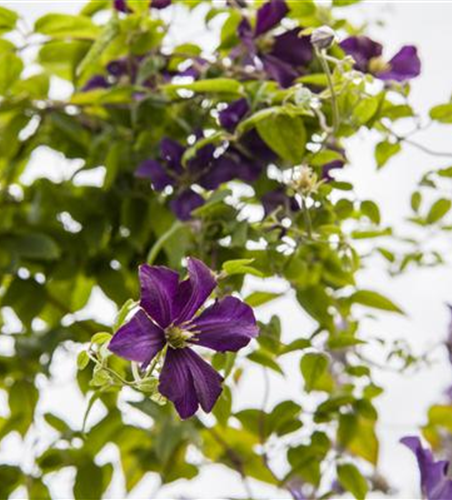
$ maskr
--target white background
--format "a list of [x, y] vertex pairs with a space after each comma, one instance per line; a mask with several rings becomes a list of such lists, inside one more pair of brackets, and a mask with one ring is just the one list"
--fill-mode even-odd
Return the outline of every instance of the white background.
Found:
[[[448, 101], [452, 91], [452, 2], [365, 2], [346, 11], [355, 21], [369, 21], [371, 33], [384, 44], [390, 58], [402, 44], [415, 43], [419, 48], [423, 66], [422, 76], [414, 81], [411, 100], [414, 107], [426, 115], [431, 105]], [[398, 443], [400, 437], [417, 432], [418, 427], [424, 423], [426, 408], [441, 397], [441, 393], [452, 381], [452, 370], [442, 349], [438, 349], [434, 357], [435, 365], [421, 373], [402, 376], [379, 371], [376, 380], [386, 388], [386, 394], [379, 399], [381, 448], [380, 469], [398, 489], [393, 498], [419, 498], [418, 475], [414, 460], [408, 451]], [[405, 338], [416, 353], [421, 353], [445, 339], [449, 317], [445, 303], [452, 300], [451, 280], [452, 272], [447, 268], [409, 272], [405, 277], [389, 280], [380, 264], [376, 263], [363, 273], [361, 282], [390, 296], [409, 313], [406, 318], [382, 314], [378, 322], [365, 322], [362, 336], [382, 336], [389, 339]], [[452, 158], [433, 158], [409, 146], [381, 172], [376, 172], [373, 157], [374, 137], [363, 131], [348, 144], [350, 165], [340, 178], [353, 180], [358, 196], [376, 199], [382, 208], [384, 223], [399, 224], [408, 212], [409, 197], [422, 172], [435, 167], [452, 165]], [[176, 483], [156, 493], [156, 480], [151, 475], [131, 493], [132, 498], [173, 498], [177, 497], [218, 498], [225, 496], [244, 496], [243, 488], [237, 478], [212, 465], [203, 472], [198, 480], [190, 483]], [[39, 411], [53, 411], [77, 426], [81, 424], [84, 407], [82, 398], [72, 383], [74, 353], [58, 355], [53, 367], [55, 379], [50, 386], [42, 380], [44, 396]], [[281, 313], [285, 341], [310, 333], [310, 321], [300, 312], [293, 298], [286, 297], [257, 312], [260, 318], [266, 320], [272, 313]], [[29, 454], [37, 452], [51, 434], [46, 426], [36, 430], [36, 435], [23, 446], [13, 436], [0, 443], [0, 462], [13, 463], [20, 460], [27, 467]], [[30, 25], [35, 18], [48, 12], [77, 12], [84, 1], [1, 1], [0, 4], [21, 12]], [[64, 178], [71, 167], [58, 156], [41, 152], [33, 161], [24, 178], [28, 182], [37, 176], [50, 175], [55, 179]], [[288, 379], [277, 377], [271, 379], [271, 401], [294, 397], [298, 399], [302, 391], [302, 384], [292, 357], [287, 363]], [[253, 369], [242, 387], [237, 408], [261, 404], [264, 391], [260, 369]], [[433, 149], [452, 152], [452, 128], [433, 127], [415, 138]], [[66, 498], [70, 495], [69, 480], [72, 476], [71, 471], [57, 474], [52, 485], [53, 498]], [[199, 42], [201, 36], [186, 19], [178, 16], [175, 34], [179, 41], [191, 39]], [[98, 297], [90, 306], [101, 318], [111, 317], [114, 311], [110, 303]], [[124, 495], [123, 484], [120, 478], [109, 490], [109, 498], [120, 498]], [[256, 496], [275, 498], [276, 494], [254, 483], [253, 490]], [[104, 461], [118, 458], [112, 446], [104, 451]], [[284, 284], [271, 282], [264, 286], [285, 290]], [[452, 242], [443, 241], [442, 245], [449, 254]], [[93, 422], [103, 414], [98, 409], [93, 415]], [[385, 26], [378, 26], [376, 20], [385, 20]], [[202, 35], [208, 44], [211, 40], [211, 35]], [[379, 352], [369, 354], [378, 361]], [[57, 92], [64, 93], [65, 87], [58, 87]], [[95, 176], [84, 181], [97, 182]], [[287, 498], [287, 494], [279, 493], [280, 498]]]

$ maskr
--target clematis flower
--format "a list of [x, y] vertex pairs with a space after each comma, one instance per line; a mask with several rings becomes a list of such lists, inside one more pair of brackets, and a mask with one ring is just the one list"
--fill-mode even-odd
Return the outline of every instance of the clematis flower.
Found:
[[180, 220], [189, 220], [193, 211], [204, 203], [202, 196], [195, 192], [190, 186], [197, 184], [205, 189], [212, 190], [217, 188], [223, 183], [236, 179], [251, 183], [260, 175], [263, 165], [248, 158], [233, 146], [229, 146], [219, 157], [215, 156], [215, 147], [209, 144], [199, 149], [195, 157], [189, 160], [186, 166], [182, 166], [182, 160], [185, 150], [184, 146], [173, 140], [166, 138], [161, 141], [160, 147], [161, 151], [159, 160], [149, 159], [140, 164], [136, 172], [136, 176], [141, 178], [150, 179], [156, 191], [162, 191], [168, 186], [172, 186], [177, 192], [170, 205], [173, 211]]
[[241, 98], [237, 100], [230, 103], [226, 108], [219, 112], [219, 121], [221, 126], [226, 130], [230, 132], [233, 132], [244, 117], [249, 113], [250, 109], [248, 102], [246, 98]]
[[[288, 87], [302, 74], [307, 64], [312, 60], [313, 54], [309, 36], [299, 36], [302, 28], [296, 28], [269, 39], [265, 36], [270, 30], [277, 26], [287, 13], [288, 9], [284, 0], [271, 0], [257, 10], [256, 19], [256, 25], [254, 29], [245, 17], [241, 22], [237, 31], [242, 42], [245, 55], [243, 62], [264, 70], [270, 78], [276, 81], [283, 87]], [[236, 49], [232, 54], [233, 59], [239, 54]]]
[[110, 84], [104, 76], [100, 75], [96, 75], [91, 78], [91, 79], [87, 81], [82, 90], [85, 91], [89, 91], [99, 89], [104, 89], [109, 88], [112, 86]]
[[[161, 10], [171, 5], [172, 0], [150, 0], [149, 3], [149, 7], [150, 7]], [[126, 13], [130, 13], [131, 9], [127, 6], [127, 0], [114, 0], [113, 4], [115, 9], [120, 12]]]
[[448, 477], [449, 462], [444, 460], [440, 461], [435, 461], [432, 452], [428, 449], [423, 448], [420, 439], [416, 437], [406, 437], [401, 440], [401, 443], [408, 447], [416, 456], [421, 478], [421, 488], [423, 496], [428, 500], [452, 500], [452, 479]]
[[358, 36], [345, 39], [339, 44], [345, 53], [352, 56], [355, 61], [355, 69], [365, 73], [369, 73], [380, 79], [385, 81], [390, 80], [399, 82], [403, 82], [411, 79], [419, 75], [421, 70], [421, 64], [418, 56], [416, 47], [412, 46], [404, 46], [390, 61], [385, 61], [382, 57], [383, 48], [381, 44], [372, 40], [365, 36]]
[[258, 334], [258, 329], [252, 309], [240, 300], [230, 296], [217, 301], [199, 313], [200, 309], [216, 287], [216, 280], [211, 270], [202, 262], [193, 258], [188, 258], [188, 278], [180, 282], [178, 273], [166, 267], [142, 265], [139, 270], [141, 289], [140, 309], [130, 320], [116, 332], [109, 345], [110, 351], [123, 358], [140, 363], [145, 368], [166, 346], [166, 353], [160, 377], [159, 392], [173, 403], [181, 418], [185, 419], [191, 417], [197, 411], [199, 406], [206, 412], [210, 412], [222, 391], [222, 377], [191, 348], [197, 345], [219, 352], [235, 352], [244, 347]]

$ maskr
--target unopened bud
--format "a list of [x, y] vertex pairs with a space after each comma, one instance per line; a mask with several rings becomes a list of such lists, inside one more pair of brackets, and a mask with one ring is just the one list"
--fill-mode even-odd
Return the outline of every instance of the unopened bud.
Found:
[[335, 31], [328, 26], [321, 26], [313, 31], [310, 39], [311, 43], [315, 48], [319, 50], [326, 49], [330, 48], [336, 40], [336, 36]]

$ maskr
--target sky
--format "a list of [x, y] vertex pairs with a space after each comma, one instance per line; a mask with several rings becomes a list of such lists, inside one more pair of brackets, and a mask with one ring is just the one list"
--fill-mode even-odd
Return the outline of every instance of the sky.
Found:
[[[423, 67], [422, 76], [413, 82], [410, 100], [415, 109], [426, 115], [431, 106], [448, 101], [452, 93], [452, 66], [450, 62], [452, 1], [368, 1], [347, 11], [352, 21], [369, 21], [372, 35], [384, 43], [387, 57], [391, 57], [403, 44], [415, 44], [419, 49]], [[415, 433], [424, 422], [427, 408], [440, 399], [442, 391], [452, 383], [452, 368], [448, 364], [444, 350], [438, 349], [434, 355], [435, 364], [421, 373], [402, 375], [376, 370], [376, 380], [385, 387], [385, 395], [379, 399], [380, 423], [378, 430], [381, 441], [380, 469], [398, 489], [397, 498], [419, 498], [417, 471], [413, 457], [398, 441], [402, 436]], [[445, 339], [449, 317], [445, 303], [452, 300], [451, 280], [452, 272], [449, 268], [418, 270], [398, 278], [389, 278], [380, 264], [376, 262], [361, 275], [361, 282], [391, 297], [407, 311], [407, 317], [381, 314], [378, 321], [364, 321], [363, 336], [379, 336], [389, 339], [404, 338], [416, 353], [423, 353]], [[364, 131], [347, 143], [350, 166], [340, 175], [343, 180], [352, 179], [359, 197], [377, 200], [382, 210], [383, 222], [401, 224], [408, 211], [410, 195], [423, 172], [441, 166], [449, 166], [450, 159], [431, 157], [414, 148], [404, 146], [402, 153], [380, 172], [376, 171], [373, 154], [376, 137]], [[244, 496], [241, 483], [217, 465], [206, 469], [197, 480], [190, 483], [176, 483], [153, 494], [156, 483], [155, 478], [149, 477], [131, 493], [130, 498], [173, 498], [182, 495], [200, 498], [220, 498], [224, 495]], [[80, 424], [84, 407], [83, 401], [76, 387], [70, 383], [74, 376], [74, 353], [59, 353], [52, 368], [55, 378], [50, 387], [44, 379], [40, 381], [44, 395], [39, 407], [40, 412], [53, 411], [76, 425]], [[273, 314], [281, 314], [285, 341], [310, 332], [311, 322], [299, 309], [293, 296], [289, 295], [258, 310], [258, 318], [265, 321]], [[0, 5], [19, 10], [30, 24], [38, 17], [48, 12], [77, 12], [84, 1], [2, 0]], [[24, 180], [29, 182], [37, 176], [50, 175], [57, 180], [73, 168], [57, 155], [42, 152], [26, 172]], [[287, 363], [288, 379], [271, 376], [272, 403], [302, 391], [301, 379], [292, 357]], [[240, 390], [237, 409], [261, 403], [264, 390], [260, 368], [252, 368]], [[452, 151], [452, 130], [446, 127], [432, 127], [415, 138], [435, 150]], [[23, 447], [12, 437], [0, 444], [0, 460], [21, 460], [25, 452], [39, 452], [39, 444], [32, 438]], [[174, 34], [180, 41], [200, 38], [193, 25], [179, 16]], [[69, 497], [70, 470], [56, 476], [52, 490], [54, 498]], [[98, 296], [89, 306], [103, 318], [114, 313], [112, 304]], [[261, 283], [251, 280], [248, 284], [249, 291], [258, 288], [286, 290], [285, 284], [274, 280]], [[123, 497], [123, 484], [120, 478], [109, 489], [109, 498]], [[272, 492], [253, 483], [256, 496], [268, 497]], [[116, 450], [112, 446], [104, 451], [101, 461], [116, 457]], [[99, 174], [94, 173], [79, 182], [99, 182]], [[128, 411], [129, 420], [143, 422], [137, 414]], [[36, 429], [37, 436], [50, 433], [46, 427]], [[441, 241], [442, 247], [449, 251], [452, 241]], [[98, 408], [93, 414], [93, 422], [103, 414]], [[368, 356], [380, 361], [379, 353], [371, 351]], [[209, 35], [202, 35], [206, 43], [210, 43]], [[67, 89], [62, 87], [55, 90], [63, 94]], [[376, 20], [384, 20], [381, 26]]]

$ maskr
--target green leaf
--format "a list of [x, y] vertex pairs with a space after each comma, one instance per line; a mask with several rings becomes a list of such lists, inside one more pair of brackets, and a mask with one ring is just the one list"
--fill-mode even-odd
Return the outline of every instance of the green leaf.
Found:
[[11, 10], [4, 7], [0, 7], [0, 34], [6, 33], [15, 29], [17, 21], [19, 17], [17, 13]]
[[240, 274], [250, 274], [258, 277], [262, 277], [263, 273], [249, 265], [255, 260], [253, 259], [235, 259], [237, 260], [232, 260], [224, 262], [222, 266], [222, 269], [228, 276]]
[[452, 202], [448, 199], [443, 198], [436, 201], [431, 207], [427, 216], [426, 220], [428, 224], [434, 224], [440, 220], [448, 213], [452, 206]]
[[83, 456], [78, 464], [74, 487], [74, 496], [76, 500], [84, 500], [88, 499], [96, 500], [101, 498], [103, 490], [103, 486], [102, 469], [93, 462], [91, 458], [87, 456]]
[[336, 7], [345, 7], [350, 6], [357, 3], [361, 1], [362, 0], [333, 0], [333, 6]]
[[340, 483], [344, 489], [350, 492], [354, 496], [356, 500], [364, 500], [366, 496], [368, 491], [368, 487], [366, 479], [362, 475], [355, 465], [351, 464], [343, 464], [337, 466], [337, 470], [338, 476]]
[[365, 290], [360, 290], [351, 295], [350, 299], [351, 303], [354, 303], [373, 308], [396, 313], [401, 314], [405, 314], [402, 309], [392, 302], [391, 300], [375, 291]]
[[164, 85], [161, 87], [163, 90], [174, 91], [182, 89], [190, 90], [196, 93], [218, 93], [239, 94], [242, 89], [242, 84], [235, 80], [226, 78], [212, 78], [214, 79], [199, 80], [191, 83], [169, 84]]
[[305, 391], [310, 392], [315, 389], [318, 385], [318, 381], [326, 374], [328, 367], [328, 358], [325, 354], [319, 353], [306, 353], [301, 360], [300, 365], [301, 372], [305, 381]]
[[254, 362], [263, 366], [271, 369], [279, 374], [284, 375], [284, 373], [282, 369], [279, 365], [273, 358], [271, 354], [266, 351], [262, 350], [258, 350], [248, 355], [248, 359]]
[[368, 200], [361, 202], [361, 209], [362, 213], [368, 217], [373, 223], [378, 224], [379, 224], [381, 219], [380, 215], [380, 211], [378, 206], [375, 202]]
[[399, 142], [394, 143], [387, 141], [383, 141], [378, 143], [375, 149], [375, 157], [377, 164], [378, 168], [382, 168], [392, 157], [400, 152], [401, 146]]
[[443, 104], [433, 107], [430, 111], [430, 116], [432, 119], [441, 123], [449, 124], [452, 123], [452, 103]]
[[280, 297], [284, 294], [258, 291], [251, 293], [248, 297], [245, 298], [245, 302], [252, 307], [257, 307], [263, 305]]
[[257, 122], [257, 130], [259, 134], [269, 147], [283, 159], [294, 164], [299, 164], [305, 152], [305, 148], [307, 137], [303, 119], [298, 116], [290, 116], [286, 114], [278, 113], [271, 117]]
[[115, 322], [113, 326], [113, 331], [116, 331], [122, 326], [126, 319], [129, 313], [136, 307], [137, 307], [137, 302], [132, 299], [128, 299], [123, 305], [119, 311], [115, 320]]
[[103, 344], [109, 341], [112, 337], [111, 333], [105, 332], [97, 332], [91, 339], [91, 343], [94, 344]]
[[19, 78], [22, 72], [24, 66], [22, 60], [15, 54], [11, 52], [0, 52], [0, 94], [4, 94], [8, 92], [12, 86]]
[[35, 24], [35, 31], [44, 35], [47, 35], [53, 38], [78, 38], [90, 40], [96, 40], [101, 33], [101, 29], [88, 17], [80, 15], [75, 15], [51, 13], [44, 16], [38, 19]]
[[64, 433], [70, 431], [70, 428], [65, 421], [64, 421], [55, 415], [50, 413], [46, 413], [44, 416], [45, 419], [48, 424], [61, 433]]
[[379, 99], [375, 97], [369, 97], [371, 98], [366, 98], [360, 101], [353, 111], [353, 117], [359, 125], [363, 125], [373, 118], [377, 111], [379, 107]]
[[417, 213], [419, 210], [422, 200], [422, 196], [420, 192], [417, 191], [413, 193], [411, 197], [411, 207], [413, 210], [413, 211]]
[[[55, 260], [59, 258], [61, 253], [59, 247], [52, 238], [44, 234], [29, 232], [31, 233], [9, 237], [4, 240], [4, 245], [13, 252], [18, 254], [22, 258], [34, 260]], [[1, 236], [0, 241], [2, 241]]]
[[90, 358], [89, 357], [88, 353], [86, 351], [82, 351], [78, 354], [77, 359], [77, 366], [78, 370], [83, 370], [88, 366]]

